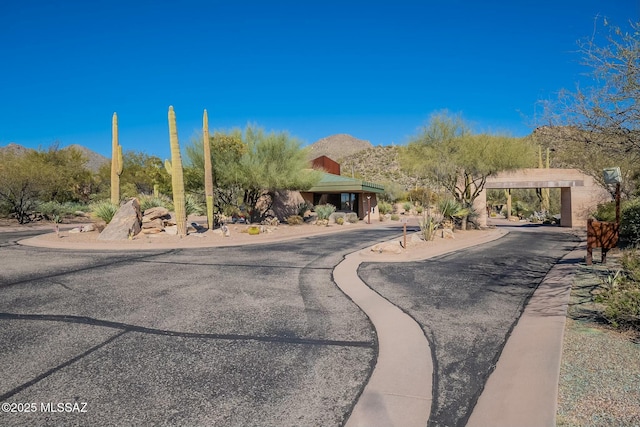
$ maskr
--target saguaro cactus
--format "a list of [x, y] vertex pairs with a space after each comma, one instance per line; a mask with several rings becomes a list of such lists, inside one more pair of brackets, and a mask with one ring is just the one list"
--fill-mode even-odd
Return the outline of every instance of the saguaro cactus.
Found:
[[212, 231], [214, 227], [213, 210], [214, 208], [213, 203], [214, 193], [212, 172], [211, 155], [208, 124], [208, 116], [205, 108], [203, 115], [203, 139], [204, 171], [205, 191], [208, 227]]
[[114, 112], [112, 119], [112, 148], [111, 171], [111, 202], [116, 205], [119, 205], [120, 201], [120, 176], [123, 170], [123, 163], [122, 148], [119, 144], [118, 137], [118, 127], [117, 114]]
[[186, 235], [186, 220], [185, 197], [182, 163], [178, 138], [175, 113], [172, 106], [170, 105], [168, 115], [171, 153], [171, 169], [172, 185], [174, 208], [176, 216], [176, 220], [178, 235], [182, 237]]

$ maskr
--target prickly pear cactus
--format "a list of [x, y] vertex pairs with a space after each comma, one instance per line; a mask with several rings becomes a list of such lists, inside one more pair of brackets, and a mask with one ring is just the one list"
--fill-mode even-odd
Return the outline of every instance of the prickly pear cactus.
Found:
[[171, 165], [171, 171], [174, 207], [176, 216], [176, 220], [178, 235], [182, 237], [186, 235], [186, 219], [185, 196], [182, 164], [176, 124], [176, 118], [174, 110], [170, 105], [168, 115], [171, 152], [171, 162], [165, 162], [165, 166]]
[[118, 125], [117, 114], [114, 112], [112, 119], [112, 148], [111, 171], [111, 202], [116, 205], [119, 205], [120, 201], [120, 176], [123, 170], [123, 165], [122, 148], [119, 144], [118, 137]]
[[204, 166], [205, 191], [208, 227], [212, 231], [214, 227], [213, 211], [214, 209], [213, 203], [214, 193], [212, 172], [211, 155], [208, 124], [208, 116], [205, 108], [203, 115], [203, 144]]

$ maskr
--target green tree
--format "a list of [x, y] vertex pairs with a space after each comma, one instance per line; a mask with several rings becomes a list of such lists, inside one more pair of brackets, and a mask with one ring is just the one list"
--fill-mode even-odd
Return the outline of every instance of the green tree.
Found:
[[[152, 194], [155, 187], [160, 192], [164, 194], [171, 194], [171, 178], [165, 169], [163, 162], [159, 157], [136, 151], [128, 150], [123, 155], [123, 171], [120, 177], [121, 197], [134, 197], [141, 193], [146, 194]], [[98, 177], [100, 184], [100, 198], [108, 197], [110, 181], [111, 165], [108, 163], [101, 167], [98, 173]]]
[[[242, 140], [242, 130], [236, 129], [228, 132], [216, 131], [209, 137], [211, 158], [215, 208], [216, 212], [231, 213], [239, 209], [242, 199], [242, 190], [238, 182], [239, 168], [240, 159], [247, 150], [246, 146]], [[193, 193], [203, 194], [204, 188], [204, 179], [203, 138], [197, 138], [192, 140], [190, 145], [185, 148], [187, 163], [185, 170], [185, 182], [186, 190]]]
[[606, 19], [598, 21], [592, 36], [578, 42], [578, 52], [582, 57], [582, 63], [588, 71], [588, 78], [573, 90], [562, 90], [556, 100], [542, 102], [543, 113], [539, 124], [543, 131], [538, 133], [539, 141], [557, 150], [556, 160], [563, 165], [579, 168], [602, 183], [602, 167], [620, 166], [623, 173], [623, 193], [630, 194], [637, 190], [640, 177], [640, 110], [638, 103], [640, 96], [640, 22], [632, 22], [626, 27], [610, 26]]
[[[216, 206], [219, 211], [233, 204], [239, 194], [252, 222], [261, 220], [272, 205], [276, 190], [303, 190], [311, 187], [320, 180], [321, 173], [310, 169], [306, 151], [302, 149], [300, 141], [291, 137], [285, 132], [275, 132], [267, 133], [262, 129], [248, 125], [243, 132], [236, 130], [229, 132], [215, 132], [210, 139], [214, 185], [216, 189]], [[201, 138], [196, 138], [185, 151], [194, 177], [193, 183], [199, 191], [202, 191], [204, 164]]]
[[[460, 116], [441, 112], [433, 115], [428, 123], [416, 137], [401, 151], [400, 160], [403, 167], [410, 172], [425, 178], [441, 187], [458, 201], [462, 207], [472, 211], [473, 203], [483, 190], [488, 177], [500, 171], [532, 166], [535, 159], [534, 147], [523, 139], [499, 135], [481, 134], [472, 134], [469, 128]], [[467, 217], [462, 218], [462, 227], [466, 228]]]
[[252, 222], [260, 220], [272, 206], [276, 190], [305, 190], [316, 184], [321, 179], [321, 173], [310, 168], [307, 152], [301, 148], [301, 142], [284, 132], [277, 133], [273, 132], [267, 134], [261, 129], [248, 126], [243, 134], [246, 151], [240, 159], [238, 181], [244, 191], [244, 202]]
[[87, 200], [92, 188], [92, 175], [85, 167], [86, 160], [79, 151], [73, 148], [58, 149], [55, 144], [46, 150], [31, 150], [21, 154], [10, 151], [0, 151], [0, 203], [4, 211], [16, 217], [21, 224], [29, 221], [29, 215], [35, 208], [39, 202], [78, 202]]

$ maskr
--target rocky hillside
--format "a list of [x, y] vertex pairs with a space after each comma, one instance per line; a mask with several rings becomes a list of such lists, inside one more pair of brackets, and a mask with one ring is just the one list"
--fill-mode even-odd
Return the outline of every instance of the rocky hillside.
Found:
[[364, 150], [341, 159], [341, 171], [342, 175], [353, 177], [382, 184], [395, 183], [406, 189], [412, 188], [417, 184], [421, 186], [425, 184], [424, 180], [417, 179], [401, 170], [399, 159], [399, 153], [400, 147], [396, 146], [377, 146]]
[[81, 152], [87, 160], [86, 167], [93, 172], [97, 172], [101, 166], [110, 162], [110, 159], [81, 145], [74, 144], [68, 147], [70, 148], [74, 148]]
[[396, 183], [404, 189], [416, 186], [416, 178], [409, 176], [401, 170], [398, 157], [399, 151], [399, 146], [374, 146], [368, 141], [362, 140], [346, 134], [339, 134], [323, 138], [311, 145], [311, 159], [324, 155], [340, 163], [342, 175], [382, 184]]
[[369, 141], [358, 139], [350, 135], [344, 134], [338, 134], [326, 137], [319, 140], [309, 146], [310, 150], [310, 160], [324, 155], [338, 162], [342, 159], [366, 149], [373, 147]]

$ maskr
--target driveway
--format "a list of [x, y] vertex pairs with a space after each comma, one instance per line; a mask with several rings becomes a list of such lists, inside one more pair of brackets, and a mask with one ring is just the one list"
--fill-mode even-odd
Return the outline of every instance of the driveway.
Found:
[[429, 426], [465, 426], [490, 374], [493, 370], [505, 344], [526, 303], [552, 266], [576, 246], [580, 239], [569, 231], [551, 227], [525, 227], [509, 227], [509, 234], [499, 240], [428, 260], [408, 263], [365, 263], [360, 266], [359, 275], [369, 286], [413, 317], [421, 326], [431, 346], [434, 369], [433, 396]]
[[0, 401], [20, 413], [0, 413], [0, 425], [201, 425], [234, 426], [340, 425], [348, 415], [375, 364], [376, 339], [367, 317], [333, 284], [332, 271], [344, 254], [397, 235], [397, 229], [379, 228], [296, 240], [286, 243], [253, 246], [148, 252], [83, 252], [23, 247], [6, 243], [0, 249], [2, 268], [0, 279], [0, 379]]
[[[35, 410], [30, 413], [0, 413], [0, 425], [147, 425], [290, 426], [342, 425], [376, 365], [377, 344], [374, 329], [364, 314], [334, 286], [332, 271], [345, 254], [398, 235], [397, 229], [371, 228], [365, 230], [306, 238], [284, 243], [253, 246], [183, 250], [88, 253], [17, 246], [7, 242], [0, 250], [3, 265], [0, 278], [0, 379], [0, 402]], [[429, 260], [409, 263], [364, 263], [358, 271], [363, 281], [418, 320], [431, 344], [435, 373], [430, 425], [464, 426], [527, 299], [552, 265], [577, 244], [574, 235], [555, 229], [517, 227], [501, 240]]]

